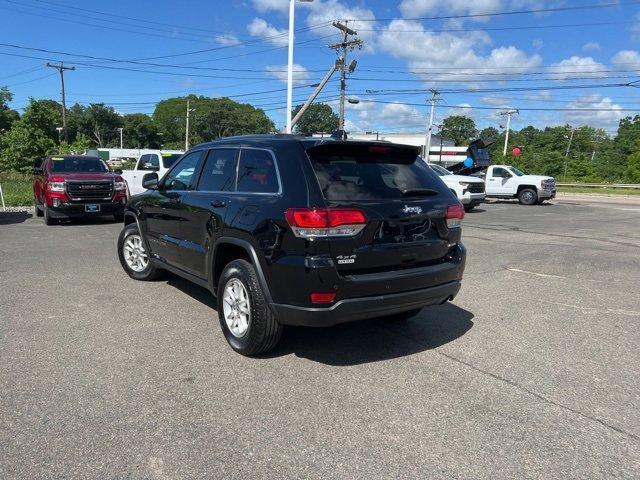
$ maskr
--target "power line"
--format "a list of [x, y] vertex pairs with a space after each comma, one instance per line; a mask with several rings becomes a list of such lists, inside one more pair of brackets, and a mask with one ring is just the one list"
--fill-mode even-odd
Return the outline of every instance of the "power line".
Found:
[[626, 25], [632, 25], [637, 22], [631, 21], [619, 21], [615, 22], [610, 22], [581, 23], [565, 24], [539, 25], [524, 25], [503, 27], [470, 28], [466, 27], [462, 28], [426, 29], [414, 29], [388, 30], [387, 28], [371, 29], [362, 29], [357, 29], [362, 32], [374, 32], [405, 33], [437, 33], [460, 32], [507, 31], [533, 30], [542, 29], [565, 28], [579, 28], [597, 26]]
[[41, 65], [37, 65], [37, 66], [21, 71], [1, 77], [0, 76], [0, 80], [5, 80], [3, 79], [11, 78], [25, 74], [34, 72], [41, 69]]
[[[118, 59], [107, 57], [73, 53], [28, 46], [6, 43], [0, 43], [0, 46], [4, 47], [38, 52], [59, 55], [83, 58], [93, 60], [102, 60], [114, 63], [121, 63], [168, 68], [181, 68], [216, 71], [243, 72], [286, 72], [286, 70], [266, 70], [229, 68], [215, 67], [203, 67], [168, 64], [153, 63], [130, 60]], [[311, 72], [318, 72], [323, 70], [303, 70]]]
[[[570, 74], [572, 76], [561, 78], [550, 77], [546, 78], [499, 78], [487, 80], [477, 79], [403, 79], [391, 78], [393, 79], [359, 77], [352, 80], [359, 81], [392, 82], [393, 83], [405, 82], [420, 83], [471, 83], [475, 84], [479, 83], [496, 82], [525, 82], [548, 81], [560, 82], [580, 80], [601, 80], [614, 79], [618, 80], [627, 79], [636, 79], [639, 75], [621, 76], [585, 76], [581, 77]], [[566, 75], [564, 73], [556, 75]], [[591, 73], [589, 72], [581, 72], [584, 73]]]
[[144, 23], [175, 28], [186, 28], [211, 34], [212, 33], [219, 33], [223, 34], [231, 32], [217, 31], [195, 27], [190, 25], [188, 26], [159, 22], [137, 17], [132, 17], [94, 10], [79, 7], [75, 5], [74, 6], [70, 6], [54, 2], [42, 0], [31, 0], [34, 2], [56, 6], [77, 11], [81, 11], [106, 16], [134, 21], [138, 23]]
[[[408, 21], [435, 20], [444, 20], [474, 18], [482, 18], [498, 16], [505, 16], [529, 14], [544, 13], [566, 12], [583, 10], [600, 9], [629, 6], [640, 4], [640, 0], [631, 0], [633, 1], [607, 3], [573, 6], [544, 8], [520, 10], [497, 12], [491, 12], [475, 14], [444, 15], [442, 16], [428, 16], [408, 18], [403, 18], [403, 20]], [[365, 22], [380, 22], [397, 20], [397, 18], [351, 18], [350, 21]]]
[[[211, 43], [207, 40], [201, 39], [182, 38], [176, 35], [176, 32], [171, 32], [171, 35], [163, 35], [152, 29], [154, 31], [144, 32], [111, 26], [107, 26], [102, 24], [90, 23], [38, 13], [19, 10], [5, 7], [6, 10], [28, 15], [70, 23], [113, 31], [120, 31], [137, 35], [148, 36], [174, 40], [179, 40], [203, 43]], [[216, 47], [178, 54], [140, 59], [142, 60], [165, 58], [188, 55], [244, 46], [265, 42], [269, 40], [284, 37], [289, 33], [284, 33], [271, 36], [238, 42], [230, 45], [223, 45]], [[313, 30], [327, 26], [331, 22], [324, 22], [322, 23], [301, 28], [296, 32], [300, 33]], [[3, 0], [7, 3], [16, 4], [24, 8], [24, 5], [10, 0]], [[149, 29], [149, 27], [138, 25], [132, 25], [137, 29]], [[182, 30], [189, 30], [190, 26], [183, 26]], [[178, 32], [177, 35], [189, 35]], [[129, 24], [123, 24], [126, 26], [132, 26]], [[69, 13], [63, 13], [67, 15], [72, 15]]]
[[[611, 109], [599, 108], [567, 108], [533, 107], [529, 107], [525, 108], [517, 108], [521, 111], [549, 111], [572, 112], [637, 112], [639, 109], [609, 108]], [[388, 101], [364, 99], [360, 99], [361, 102], [364, 102], [380, 104], [396, 104], [410, 106], [419, 106], [423, 108], [424, 104], [419, 103], [392, 101]], [[456, 105], [452, 108], [479, 110], [487, 110], [500, 111], [504, 110], [504, 107], [476, 106], [467, 105]]]
[[[40, 76], [24, 81], [21, 82], [4, 85], [4, 86], [9, 87], [13, 87], [20, 86], [26, 84], [32, 83], [36, 81], [44, 79], [49, 78], [55, 75], [55, 74], [50, 73], [50, 74]], [[42, 69], [38, 66], [38, 70]]]

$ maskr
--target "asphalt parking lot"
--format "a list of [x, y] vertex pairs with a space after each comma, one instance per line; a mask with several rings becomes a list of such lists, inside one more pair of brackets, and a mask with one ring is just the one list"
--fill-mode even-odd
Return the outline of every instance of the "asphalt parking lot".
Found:
[[214, 300], [203, 290], [173, 276], [151, 283], [134, 282], [120, 269], [114, 244], [121, 226], [104, 221], [45, 227], [41, 219], [15, 216], [0, 223], [0, 478], [322, 478], [639, 478], [640, 468], [640, 206], [552, 204], [530, 207], [505, 202], [485, 205], [466, 216], [463, 236], [469, 255], [462, 292], [453, 304], [431, 308], [404, 325], [380, 320], [343, 325], [327, 329], [289, 329], [279, 348], [266, 356], [250, 360], [234, 353], [226, 344], [218, 326]]

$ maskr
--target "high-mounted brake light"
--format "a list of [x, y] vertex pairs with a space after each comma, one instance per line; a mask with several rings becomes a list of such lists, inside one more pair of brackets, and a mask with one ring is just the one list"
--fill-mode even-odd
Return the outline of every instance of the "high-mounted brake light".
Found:
[[285, 211], [285, 217], [296, 236], [310, 239], [319, 238], [352, 236], [357, 234], [365, 227], [367, 220], [365, 214], [361, 211], [357, 209], [350, 209], [328, 208], [323, 209], [295, 208], [290, 208]]
[[459, 203], [447, 205], [446, 216], [446, 222], [448, 228], [453, 228], [460, 227], [463, 219], [465, 215], [464, 207]]
[[372, 154], [376, 154], [383, 155], [388, 154], [393, 150], [389, 147], [381, 146], [372, 146], [367, 150]]

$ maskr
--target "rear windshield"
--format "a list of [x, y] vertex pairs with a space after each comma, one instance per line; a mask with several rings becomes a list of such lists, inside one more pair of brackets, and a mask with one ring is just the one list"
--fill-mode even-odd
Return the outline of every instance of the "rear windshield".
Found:
[[84, 172], [95, 173], [93, 172], [105, 173], [109, 171], [107, 166], [101, 159], [92, 157], [51, 157], [50, 171], [58, 173], [65, 172]]
[[366, 155], [309, 155], [323, 194], [328, 201], [348, 201], [407, 198], [407, 192], [425, 190], [423, 189], [441, 191], [439, 179], [421, 158], [417, 157], [412, 161], [402, 158], [396, 158], [392, 156]]
[[162, 157], [163, 164], [165, 168], [170, 168], [176, 161], [178, 159], [183, 155], [181, 154], [168, 154], [164, 153], [163, 152]]

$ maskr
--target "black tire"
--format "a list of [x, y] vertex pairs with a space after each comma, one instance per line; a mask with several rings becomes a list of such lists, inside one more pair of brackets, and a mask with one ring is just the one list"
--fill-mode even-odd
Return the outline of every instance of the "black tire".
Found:
[[520, 191], [518, 195], [518, 199], [520, 204], [525, 205], [534, 205], [538, 202], [538, 198], [536, 190], [528, 188], [525, 188]]
[[37, 198], [35, 201], [35, 213], [37, 217], [42, 217], [44, 214], [43, 210], [41, 208], [38, 203]]
[[395, 314], [384, 317], [388, 321], [397, 322], [401, 322], [406, 321], [414, 317], [419, 314], [422, 309], [416, 309], [412, 310]]
[[123, 223], [124, 221], [124, 214], [115, 214], [113, 215], [115, 223]]
[[[226, 265], [218, 283], [217, 293], [218, 305], [218, 315], [221, 327], [227, 341], [234, 350], [242, 355], [249, 356], [266, 352], [274, 348], [278, 343], [282, 335], [283, 327], [274, 316], [266, 301], [255, 271], [254, 266], [245, 260], [235, 260]], [[250, 314], [248, 320], [248, 327], [245, 333], [240, 337], [235, 336], [230, 330], [224, 317], [223, 302], [225, 287], [233, 278], [240, 281], [248, 294]]]
[[51, 226], [59, 223], [59, 220], [50, 216], [48, 208], [45, 206], [43, 207], [44, 211], [43, 213], [44, 221], [45, 225]]
[[124, 246], [127, 239], [135, 234], [141, 238], [141, 236], [136, 223], [132, 223], [124, 228], [120, 233], [117, 244], [119, 260], [124, 270], [131, 278], [142, 281], [151, 281], [161, 276], [162, 270], [153, 266], [151, 262], [141, 271], [135, 271], [128, 265], [124, 255]]

